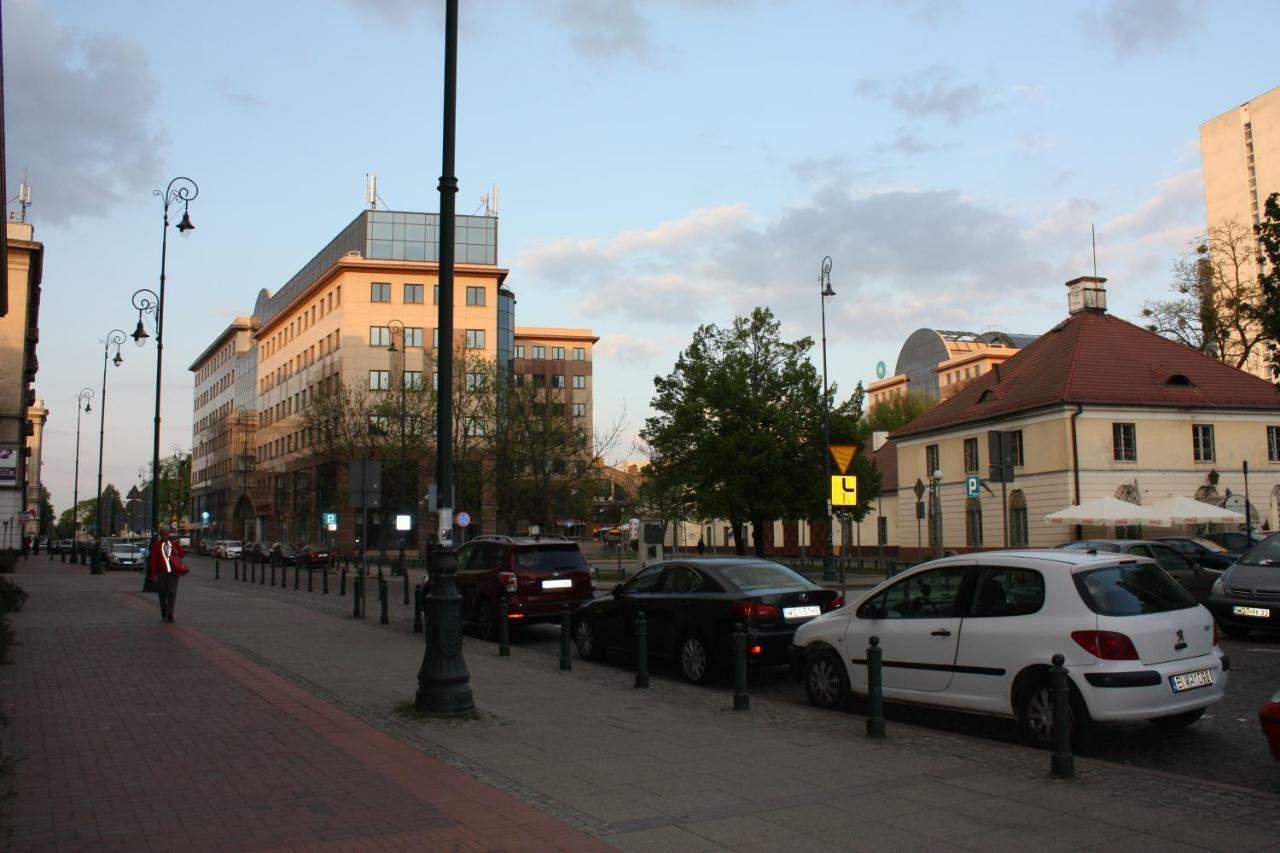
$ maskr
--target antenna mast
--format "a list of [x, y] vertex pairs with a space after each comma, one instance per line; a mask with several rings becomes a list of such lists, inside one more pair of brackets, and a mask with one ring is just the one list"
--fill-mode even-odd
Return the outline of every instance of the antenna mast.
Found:
[[366, 201], [370, 209], [377, 210], [377, 191], [376, 187], [377, 181], [376, 174], [366, 173]]
[[1093, 268], [1093, 274], [1095, 278], [1098, 277], [1096, 247], [1096, 231], [1094, 225], [1091, 223], [1091, 238], [1092, 246]]

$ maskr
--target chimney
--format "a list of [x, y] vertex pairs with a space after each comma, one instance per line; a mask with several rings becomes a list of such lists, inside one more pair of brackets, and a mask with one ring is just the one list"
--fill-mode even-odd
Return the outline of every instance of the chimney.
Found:
[[1106, 313], [1106, 291], [1104, 285], [1107, 279], [1102, 277], [1089, 276], [1075, 278], [1065, 283], [1068, 288], [1068, 301], [1069, 313], [1073, 315], [1086, 311], [1094, 313]]
[[872, 451], [874, 452], [880, 450], [887, 441], [889, 435], [889, 431], [876, 431], [872, 433]]

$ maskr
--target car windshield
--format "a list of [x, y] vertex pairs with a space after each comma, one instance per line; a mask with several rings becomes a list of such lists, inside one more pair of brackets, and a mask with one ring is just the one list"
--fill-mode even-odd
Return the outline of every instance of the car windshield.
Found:
[[1189, 540], [1210, 551], [1221, 553], [1226, 553], [1227, 549], [1218, 543], [1199, 537]]
[[568, 569], [587, 569], [588, 565], [583, 555], [576, 545], [549, 545], [519, 548], [516, 553], [516, 567], [520, 572], [550, 572]]
[[802, 576], [782, 565], [770, 562], [760, 561], [728, 564], [717, 566], [719, 573], [739, 589], [744, 591], [784, 587], [807, 587], [811, 584]]
[[111, 549], [113, 554], [114, 553], [125, 555], [132, 554], [136, 548], [131, 545], [117, 545], [113, 545]]
[[1261, 543], [1246, 551], [1236, 563], [1243, 565], [1280, 566], [1280, 533], [1269, 537]]
[[1083, 601], [1096, 613], [1106, 616], [1130, 616], [1164, 612], [1197, 607], [1196, 600], [1159, 567], [1147, 562], [1119, 565], [1082, 572], [1073, 577]]

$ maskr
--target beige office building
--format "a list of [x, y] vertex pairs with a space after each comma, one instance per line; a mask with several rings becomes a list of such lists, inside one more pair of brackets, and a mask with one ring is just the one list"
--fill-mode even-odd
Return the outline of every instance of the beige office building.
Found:
[[38, 369], [36, 350], [39, 337], [38, 323], [44, 246], [34, 239], [34, 228], [29, 222], [6, 222], [7, 250], [7, 290], [0, 315], [0, 517], [12, 547], [20, 543], [20, 516], [28, 509], [28, 481], [39, 482], [38, 464], [33, 470], [27, 444], [36, 431], [31, 417], [34, 409], [40, 411], [33, 386]]

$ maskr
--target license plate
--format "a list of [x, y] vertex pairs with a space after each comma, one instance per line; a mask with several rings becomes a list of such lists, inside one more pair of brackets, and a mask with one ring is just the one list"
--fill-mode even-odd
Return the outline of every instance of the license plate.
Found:
[[808, 605], [810, 606], [788, 607], [783, 608], [783, 614], [785, 619], [790, 620], [817, 617], [821, 612], [821, 608], [817, 605]]
[[1207, 669], [1170, 676], [1171, 690], [1176, 693], [1204, 687], [1212, 686], [1214, 682], [1212, 670]]
[[1269, 618], [1271, 614], [1270, 609], [1266, 608], [1239, 606], [1233, 606], [1232, 611], [1234, 615], [1238, 615], [1265, 618]]
[[557, 589], [565, 589], [572, 588], [573, 584], [572, 579], [553, 579], [549, 580], [543, 580], [540, 585], [542, 589], [546, 590]]

